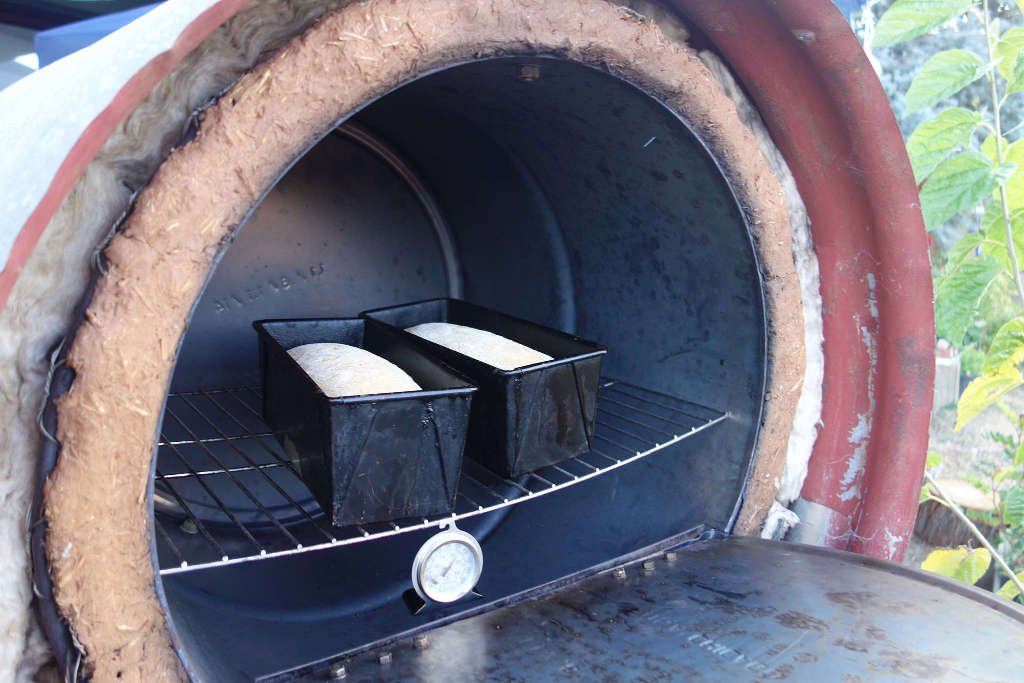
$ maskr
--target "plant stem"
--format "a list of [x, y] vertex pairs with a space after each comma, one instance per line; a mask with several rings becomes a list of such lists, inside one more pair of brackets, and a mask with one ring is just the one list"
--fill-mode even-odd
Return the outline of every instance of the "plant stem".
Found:
[[[1000, 197], [1002, 208], [1007, 248], [1018, 296], [1022, 305], [1024, 305], [1024, 283], [1020, 269], [1013, 238], [1012, 223], [1010, 217], [1007, 192], [1004, 183], [999, 186]], [[1002, 165], [1004, 161], [1002, 142], [1000, 115], [1000, 100], [995, 75], [990, 72], [988, 80], [990, 84], [993, 109], [993, 119], [995, 131], [995, 141], [998, 165]], [[989, 19], [988, 0], [983, 0], [983, 18], [987, 48], [990, 65], [995, 59]]]
[[930, 474], [926, 470], [925, 479], [943, 501], [963, 523], [967, 525], [970, 531], [989, 552], [1009, 578], [1016, 586], [1024, 597], [1024, 585], [1014, 572], [972, 521], [967, 516], [961, 509], [942, 489]]
[[1007, 136], [1014, 132], [1023, 127], [1024, 127], [1024, 122], [1020, 122], [1007, 131], [1006, 132]]

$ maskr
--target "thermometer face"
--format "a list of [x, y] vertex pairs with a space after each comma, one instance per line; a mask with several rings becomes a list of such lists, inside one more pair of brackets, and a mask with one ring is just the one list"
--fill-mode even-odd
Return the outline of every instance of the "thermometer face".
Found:
[[480, 577], [482, 569], [482, 553], [479, 545], [471, 535], [456, 529], [450, 529], [439, 533], [427, 541], [417, 554], [413, 567], [413, 586], [422, 599], [440, 603], [449, 603], [460, 599], [472, 591]]
[[428, 597], [437, 602], [451, 602], [465, 595], [474, 587], [477, 576], [475, 557], [471, 548], [464, 543], [456, 540], [447, 542], [436, 549], [427, 559], [423, 567], [421, 584]]

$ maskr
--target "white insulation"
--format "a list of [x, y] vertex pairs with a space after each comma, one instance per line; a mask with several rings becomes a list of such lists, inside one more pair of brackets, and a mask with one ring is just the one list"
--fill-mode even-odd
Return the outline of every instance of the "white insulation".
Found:
[[[809, 218], [793, 177], [781, 153], [775, 145], [759, 114], [720, 59], [712, 53], [705, 51], [699, 55], [726, 93], [735, 103], [741, 120], [752, 130], [769, 165], [782, 184], [789, 208], [793, 256], [801, 288], [806, 356], [806, 367], [803, 385], [789, 439], [786, 460], [776, 501], [783, 510], [800, 496], [821, 418], [824, 367], [822, 310], [819, 266], [813, 246]], [[791, 511], [785, 516], [774, 504], [762, 532], [766, 537], [781, 538], [799, 519]]]

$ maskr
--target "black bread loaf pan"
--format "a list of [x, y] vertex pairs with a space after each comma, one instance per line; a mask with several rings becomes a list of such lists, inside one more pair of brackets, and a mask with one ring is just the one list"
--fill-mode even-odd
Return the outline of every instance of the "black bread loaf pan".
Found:
[[473, 402], [466, 451], [468, 457], [505, 476], [517, 476], [586, 453], [590, 448], [593, 435], [601, 360], [607, 350], [603, 346], [562, 332], [456, 299], [436, 299], [367, 311], [362, 316], [389, 324], [400, 330], [426, 322], [445, 322], [486, 330], [550, 355], [554, 360], [505, 371], [405, 332], [419, 347], [463, 374], [480, 388]]
[[[430, 358], [404, 335], [369, 319], [310, 319], [306, 320], [265, 320], [252, 323], [258, 332], [264, 419], [274, 432], [310, 490], [335, 526], [444, 514], [453, 511], [474, 387], [464, 378]], [[406, 371], [423, 390], [329, 399], [286, 350], [305, 344], [325, 342], [357, 346], [386, 359]]]

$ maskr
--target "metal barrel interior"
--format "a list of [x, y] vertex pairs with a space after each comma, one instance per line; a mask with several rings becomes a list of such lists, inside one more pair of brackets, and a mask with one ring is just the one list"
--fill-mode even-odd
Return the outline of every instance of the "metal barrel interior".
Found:
[[[245, 680], [360, 649], [650, 547], [701, 524], [724, 530], [732, 525], [756, 439], [764, 391], [765, 345], [764, 303], [759, 271], [743, 212], [714, 158], [683, 120], [653, 97], [607, 73], [557, 58], [531, 58], [530, 78], [522, 78], [522, 59], [503, 58], [458, 65], [415, 80], [373, 102], [300, 158], [241, 227], [199, 300], [182, 346], [165, 415], [155, 485], [156, 549], [174, 638], [191, 668], [209, 681]], [[519, 479], [496, 479], [467, 467], [456, 511], [484, 548], [485, 568], [478, 587], [485, 597], [412, 616], [401, 601], [415, 550], [437, 527], [430, 519], [340, 530], [329, 527], [259, 416], [257, 348], [253, 319], [355, 315], [367, 309], [442, 296], [455, 296], [607, 345], [602, 389], [593, 452], [575, 461]]]

